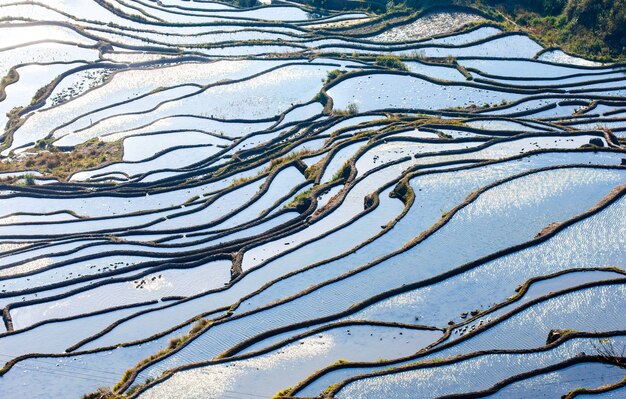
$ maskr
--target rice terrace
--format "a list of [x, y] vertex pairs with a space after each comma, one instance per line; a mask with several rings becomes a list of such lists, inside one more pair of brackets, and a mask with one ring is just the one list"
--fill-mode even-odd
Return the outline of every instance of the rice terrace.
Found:
[[197, 0], [0, 0], [0, 399], [252, 399], [269, 398], [626, 399], [626, 2], [622, 0]]

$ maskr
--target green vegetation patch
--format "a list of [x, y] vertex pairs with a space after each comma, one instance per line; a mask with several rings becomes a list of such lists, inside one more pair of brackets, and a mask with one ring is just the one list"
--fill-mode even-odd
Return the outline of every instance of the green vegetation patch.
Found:
[[0, 162], [0, 172], [27, 171], [38, 171], [46, 177], [54, 177], [64, 181], [74, 173], [88, 169], [93, 169], [114, 162], [122, 161], [123, 148], [121, 140], [109, 143], [100, 141], [97, 137], [82, 144], [76, 146], [72, 151], [64, 152], [52, 145], [52, 139], [44, 139], [37, 142], [33, 148], [26, 151], [17, 159]]
[[347, 106], [347, 108], [345, 109], [335, 109], [333, 110], [333, 114], [337, 115], [346, 116], [351, 116], [355, 115], [359, 113], [359, 109], [358, 105], [354, 102], [350, 102]]
[[404, 71], [408, 71], [408, 68], [401, 58], [397, 56], [393, 55], [381, 55], [376, 57], [375, 61], [375, 65], [381, 66], [387, 68]]
[[532, 0], [483, 0], [487, 6], [493, 6], [508, 19], [508, 23], [515, 22], [511, 30], [525, 30], [548, 47], [557, 46], [568, 52], [588, 58], [609, 61], [626, 60], [626, 2], [622, 0]]

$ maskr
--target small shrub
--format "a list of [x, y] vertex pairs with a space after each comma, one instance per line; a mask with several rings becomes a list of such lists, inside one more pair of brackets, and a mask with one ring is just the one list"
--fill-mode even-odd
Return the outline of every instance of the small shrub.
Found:
[[255, 0], [236, 0], [232, 2], [240, 8], [247, 8], [254, 7], [257, 3], [257, 1]]
[[417, 59], [419, 60], [423, 60], [427, 58], [425, 55], [425, 51], [422, 49], [418, 49], [420, 50], [413, 50], [411, 53], [411, 58]]
[[393, 69], [404, 71], [408, 71], [408, 67], [406, 65], [398, 56], [390, 55], [381, 55], [376, 57], [375, 63], [376, 65], [388, 68]]
[[174, 349], [179, 345], [181, 338], [177, 337], [174, 337], [169, 340], [168, 347], [170, 349]]
[[35, 184], [35, 180], [34, 182], [35, 176], [32, 174], [28, 174], [24, 175], [24, 181], [27, 186], [31, 186]]
[[205, 319], [199, 319], [194, 325], [190, 331], [190, 334], [195, 334], [202, 330], [208, 323], [209, 322]]
[[447, 64], [456, 65], [457, 63], [457, 61], [455, 57], [451, 55], [447, 55], [445, 60]]
[[335, 69], [327, 72], [327, 76], [324, 82], [326, 85], [340, 76], [346, 73], [348, 71], [337, 69]]
[[170, 339], [168, 347], [170, 349], [175, 349], [184, 343], [189, 339], [189, 335], [183, 335], [183, 336], [176, 338], [174, 338]]
[[352, 102], [348, 104], [347, 109], [348, 114], [353, 115], [358, 114], [359, 110], [358, 106], [356, 103]]
[[354, 102], [350, 102], [345, 110], [337, 109], [333, 110], [334, 114], [339, 115], [343, 115], [348, 116], [355, 115], [359, 113], [359, 109], [358, 105]]

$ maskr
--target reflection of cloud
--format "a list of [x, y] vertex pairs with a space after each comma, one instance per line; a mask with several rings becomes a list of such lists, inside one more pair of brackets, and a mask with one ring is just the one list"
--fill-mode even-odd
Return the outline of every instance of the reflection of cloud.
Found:
[[[52, 264], [53, 262], [51, 258], [42, 258], [31, 261], [25, 263], [13, 268], [0, 270], [0, 276], [3, 276], [16, 274], [23, 273], [36, 270], [41, 269]], [[18, 249], [18, 246], [14, 247]], [[19, 245], [18, 243], [14, 245]]]
[[141, 399], [161, 398], [215, 398], [229, 395], [229, 391], [236, 390], [239, 386], [236, 382], [247, 376], [262, 376], [271, 371], [289, 373], [291, 367], [296, 366], [300, 363], [305, 363], [315, 357], [321, 356], [332, 349], [335, 345], [335, 339], [330, 334], [319, 334], [293, 343], [279, 350], [255, 358], [224, 364], [219, 364], [177, 373], [169, 380], [144, 393]]

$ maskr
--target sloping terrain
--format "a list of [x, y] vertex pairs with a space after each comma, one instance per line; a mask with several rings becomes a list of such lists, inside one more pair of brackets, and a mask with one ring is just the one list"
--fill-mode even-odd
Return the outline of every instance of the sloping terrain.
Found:
[[0, 1], [0, 107], [3, 130], [0, 169], [0, 364], [0, 398], [207, 398], [336, 397], [340, 398], [621, 397], [625, 391], [626, 293], [626, 65], [596, 63], [542, 46], [522, 32], [504, 32], [480, 12], [465, 8], [434, 8], [415, 14], [400, 12], [379, 16], [360, 11], [323, 13], [291, 2], [242, 8], [222, 2], [169, 0], [59, 0], [40, 2]]

